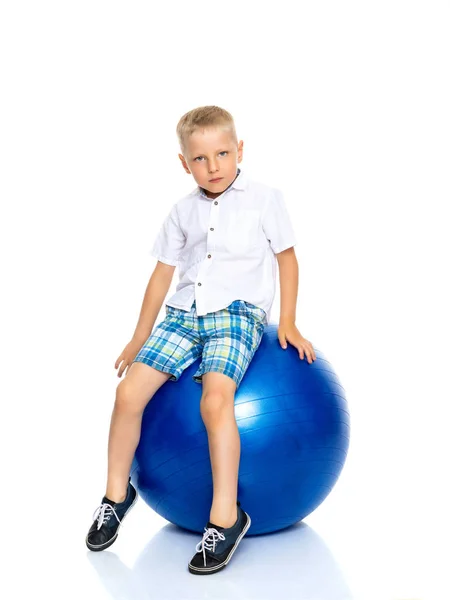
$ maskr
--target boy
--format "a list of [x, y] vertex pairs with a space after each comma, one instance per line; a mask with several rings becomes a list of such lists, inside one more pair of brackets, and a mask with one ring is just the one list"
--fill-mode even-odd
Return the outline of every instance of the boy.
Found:
[[[86, 539], [87, 548], [97, 551], [107, 548], [115, 541], [121, 523], [137, 500], [137, 493], [130, 481], [129, 475], [135, 450], [138, 444], [143, 410], [158, 389], [169, 380], [176, 381], [184, 370], [201, 355], [203, 360], [193, 378], [203, 386], [199, 409], [207, 431], [213, 479], [213, 500], [205, 532], [188, 566], [190, 573], [211, 575], [225, 567], [251, 523], [250, 516], [241, 508], [237, 497], [240, 439], [234, 415], [234, 395], [259, 345], [269, 318], [275, 292], [277, 263], [279, 267], [281, 308], [278, 335], [281, 346], [286, 349], [288, 341], [297, 348], [301, 359], [306, 355], [309, 363], [316, 359], [312, 344], [302, 336], [295, 325], [298, 278], [298, 266], [294, 250], [295, 237], [280, 190], [249, 180], [237, 165], [243, 160], [243, 141], [238, 144], [232, 114], [216, 106], [205, 106], [190, 111], [181, 118], [177, 126], [177, 134], [182, 152], [179, 156], [185, 172], [193, 176], [199, 187], [173, 205], [161, 228], [151, 252], [158, 262], [148, 284], [135, 334], [115, 363], [119, 378], [127, 368], [126, 378], [118, 384], [109, 435], [107, 488]], [[169, 288], [176, 265], [180, 270], [180, 280], [176, 292], [166, 303], [166, 317], [152, 332], [153, 326]]]

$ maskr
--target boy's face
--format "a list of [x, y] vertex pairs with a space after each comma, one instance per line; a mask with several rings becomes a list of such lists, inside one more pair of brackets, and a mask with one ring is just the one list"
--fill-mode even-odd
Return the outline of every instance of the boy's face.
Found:
[[[178, 154], [186, 172], [192, 174], [198, 185], [206, 190], [206, 195], [212, 199], [218, 196], [235, 180], [237, 173], [237, 164], [241, 162], [243, 151], [243, 140], [236, 146], [231, 137], [230, 133], [219, 128], [209, 128], [202, 131], [196, 131], [187, 139], [185, 156]], [[210, 181], [217, 178], [221, 178], [216, 182]]]

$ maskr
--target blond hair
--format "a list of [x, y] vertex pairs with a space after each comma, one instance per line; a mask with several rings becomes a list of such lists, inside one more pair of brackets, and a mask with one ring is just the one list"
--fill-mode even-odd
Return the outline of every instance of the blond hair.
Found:
[[229, 131], [234, 142], [238, 144], [234, 121], [232, 115], [224, 109], [213, 105], [209, 105], [193, 109], [183, 115], [177, 124], [176, 131], [180, 147], [183, 155], [186, 156], [186, 143], [190, 136], [196, 131], [202, 130], [206, 128], [214, 128], [218, 127], [226, 131]]

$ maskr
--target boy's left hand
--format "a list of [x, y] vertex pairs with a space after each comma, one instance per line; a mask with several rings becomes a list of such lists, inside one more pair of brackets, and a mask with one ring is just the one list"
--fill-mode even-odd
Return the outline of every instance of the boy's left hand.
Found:
[[305, 338], [301, 335], [294, 323], [286, 323], [280, 322], [278, 330], [278, 339], [283, 349], [287, 349], [287, 342], [288, 342], [295, 346], [299, 351], [299, 356], [303, 361], [305, 353], [310, 364], [317, 359], [312, 344]]

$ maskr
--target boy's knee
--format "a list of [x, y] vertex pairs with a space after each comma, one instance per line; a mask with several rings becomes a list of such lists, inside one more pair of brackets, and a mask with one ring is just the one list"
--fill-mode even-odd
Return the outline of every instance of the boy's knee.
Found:
[[[220, 420], [222, 416], [230, 407], [231, 400], [227, 396], [227, 395], [219, 391], [211, 391], [202, 395], [200, 403], [200, 410], [204, 423], [212, 423], [215, 421]], [[234, 409], [234, 398], [231, 404]]]
[[127, 412], [139, 412], [142, 410], [137, 400], [135, 390], [133, 390], [133, 387], [127, 379], [125, 379], [119, 383], [116, 389], [115, 408], [120, 411]]

